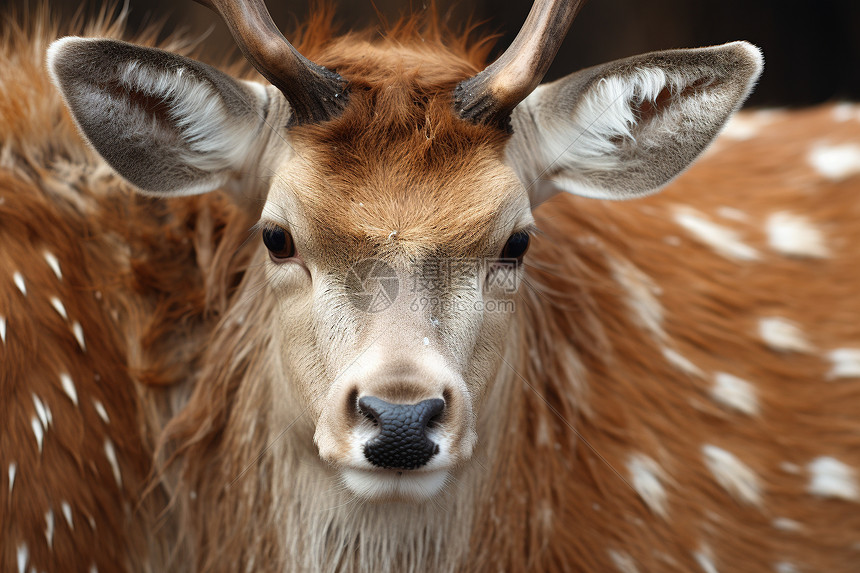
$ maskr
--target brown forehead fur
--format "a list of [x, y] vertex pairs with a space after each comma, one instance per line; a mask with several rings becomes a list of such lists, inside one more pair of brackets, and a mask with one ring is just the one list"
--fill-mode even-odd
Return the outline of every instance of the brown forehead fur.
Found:
[[336, 71], [349, 81], [349, 105], [341, 116], [324, 124], [291, 129], [291, 143], [310, 169], [314, 182], [291, 189], [302, 205], [328, 256], [378, 254], [392, 248], [411, 255], [426, 253], [427, 245], [434, 245], [438, 255], [474, 255], [489, 246], [494, 219], [521, 189], [508, 171], [501, 167], [507, 134], [498, 129], [470, 124], [457, 117], [450, 96], [457, 83], [482, 69], [487, 50], [487, 42], [470, 47], [463, 36], [446, 31], [430, 10], [424, 15], [398, 23], [386, 35], [352, 34], [325, 42], [325, 27], [312, 22], [316, 34], [300, 48], [314, 60]]

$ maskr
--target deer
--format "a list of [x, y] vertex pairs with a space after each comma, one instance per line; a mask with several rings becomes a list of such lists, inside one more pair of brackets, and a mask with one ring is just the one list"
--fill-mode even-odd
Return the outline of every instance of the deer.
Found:
[[260, 0], [198, 0], [221, 16], [256, 75], [235, 63], [221, 70], [190, 57], [192, 46], [175, 37], [159, 44], [155, 30], [130, 39], [106, 13], [68, 37], [43, 12], [27, 25], [5, 24], [0, 60], [0, 383], [4, 421], [0, 441], [0, 561], [3, 571], [739, 571], [854, 571], [860, 554], [860, 442], [855, 417], [860, 390], [860, 310], [856, 293], [856, 192], [860, 183], [860, 109], [847, 103], [797, 111], [738, 111], [763, 70], [763, 54], [748, 42], [643, 54], [579, 71], [550, 83], [541, 83], [583, 1], [537, 0], [513, 43], [489, 65], [490, 40], [447, 28], [432, 9], [376, 32], [335, 33], [330, 10], [316, 10], [289, 43]]

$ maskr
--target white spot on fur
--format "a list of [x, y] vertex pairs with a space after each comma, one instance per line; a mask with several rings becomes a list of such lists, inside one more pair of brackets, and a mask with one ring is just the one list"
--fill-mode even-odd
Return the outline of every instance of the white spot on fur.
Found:
[[58, 259], [51, 253], [46, 250], [43, 254], [45, 260], [58, 279], [62, 281], [62, 274]]
[[765, 343], [772, 349], [781, 352], [807, 352], [813, 349], [812, 345], [807, 341], [804, 334], [796, 324], [784, 318], [778, 317], [768, 317], [760, 320], [759, 325], [759, 334]]
[[430, 342], [428, 337], [424, 337], [423, 339], [423, 343], [425, 346], [429, 346]]
[[749, 220], [749, 215], [743, 211], [735, 208], [726, 206], [722, 206], [717, 209], [717, 214], [722, 217], [726, 219], [738, 222], [745, 222]]
[[769, 243], [774, 250], [788, 256], [794, 257], [823, 258], [829, 256], [829, 251], [825, 244], [825, 240], [822, 231], [811, 223], [808, 218], [787, 212], [779, 212], [769, 216], [766, 226]]
[[54, 515], [53, 510], [49, 509], [45, 514], [46, 527], [45, 530], [45, 536], [49, 549], [52, 549], [53, 538], [54, 534]]
[[110, 439], [105, 438], [104, 447], [105, 454], [111, 466], [113, 474], [118, 486], [122, 485], [121, 475], [114, 446]]
[[51, 297], [50, 302], [53, 307], [56, 311], [64, 320], [68, 320], [68, 316], [65, 308], [62, 302], [56, 297]]
[[609, 550], [609, 556], [616, 568], [621, 573], [638, 573], [638, 569], [632, 557], [625, 552], [613, 550]]
[[86, 351], [86, 347], [83, 330], [81, 324], [76, 321], [72, 325], [72, 330], [75, 337], [79, 345], [84, 352]]
[[61, 300], [54, 296], [50, 298], [51, 304], [60, 316], [63, 317], [63, 320], [69, 320], [69, 316], [66, 312], [66, 308]]
[[758, 413], [759, 407], [755, 391], [752, 385], [745, 380], [727, 373], [721, 372], [717, 372], [714, 377], [715, 383], [711, 390], [712, 397], [718, 402], [724, 405], [749, 415], [754, 415]]
[[704, 545], [701, 549], [693, 554], [696, 561], [705, 573], [719, 573], [714, 563], [710, 548]]
[[90, 568], [88, 573], [98, 573], [98, 570], [96, 565], [94, 564], [92, 564]]
[[60, 378], [63, 389], [75, 405], [78, 406], [78, 399], [76, 389], [72, 380], [69, 374], [64, 373], [60, 375]]
[[798, 522], [794, 520], [787, 518], [775, 518], [771, 523], [774, 528], [782, 531], [791, 532], [798, 532], [802, 530], [803, 526]]
[[854, 469], [842, 462], [832, 457], [825, 456], [817, 458], [806, 467], [811, 475], [811, 480], [807, 490], [812, 494], [827, 498], [837, 498], [852, 501], [860, 501], [860, 494], [858, 494], [858, 486]]
[[751, 469], [731, 453], [721, 448], [711, 445], [706, 445], [702, 448], [705, 463], [717, 481], [728, 493], [741, 502], [754, 505], [760, 505], [761, 501], [760, 488], [757, 477]]
[[72, 509], [70, 505], [67, 501], [61, 501], [61, 509], [64, 517], [70, 529], [74, 531], [74, 527]]
[[735, 116], [727, 123], [721, 135], [726, 138], [741, 141], [752, 139], [760, 131], [760, 127], [744, 118]]
[[554, 516], [554, 512], [551, 500], [544, 499], [540, 501], [536, 513], [536, 520], [539, 524], [540, 529], [544, 532], [547, 533], [552, 531]]
[[828, 355], [828, 357], [832, 363], [832, 368], [828, 374], [828, 378], [855, 378], [860, 377], [860, 349], [844, 348], [831, 351]]
[[537, 445], [544, 446], [549, 446], [551, 442], [551, 430], [545, 416], [540, 416], [537, 421], [537, 426], [535, 442]]
[[737, 141], [745, 141], [753, 138], [761, 132], [762, 128], [773, 121], [773, 116], [769, 114], [755, 113], [738, 113], [731, 118], [726, 124], [720, 136]]
[[17, 465], [15, 462], [11, 462], [8, 467], [9, 488], [9, 492], [10, 496], [14, 487], [17, 471]]
[[5, 345], [6, 339], [6, 319], [4, 316], [0, 316], [0, 338]]
[[649, 508], [657, 514], [665, 518], [667, 516], [666, 499], [666, 492], [662, 484], [666, 475], [654, 459], [642, 454], [635, 454], [626, 462], [630, 473], [632, 485]]
[[47, 429], [48, 425], [48, 417], [45, 406], [40, 398], [33, 392], [32, 396], [37, 415], [39, 418], [44, 428]]
[[105, 423], [109, 423], [110, 421], [109, 417], [105, 408], [102, 402], [97, 399], [93, 399], [93, 404], [98, 415]]
[[789, 562], [781, 562], [774, 565], [774, 571], [777, 573], [800, 573], [799, 569], [796, 568], [795, 565]]
[[18, 289], [22, 294], [26, 296], [27, 294], [26, 284], [22, 275], [20, 272], [16, 271], [13, 275], [13, 279], [14, 283]]
[[833, 119], [837, 122], [845, 122], [853, 120], [857, 120], [860, 121], [860, 110], [853, 105], [852, 104], [843, 102], [838, 104], [833, 107]]
[[711, 221], [699, 212], [688, 208], [677, 208], [674, 218], [676, 222], [704, 244], [711, 247], [718, 253], [726, 258], [747, 261], [757, 260], [760, 256], [758, 251], [742, 242], [737, 232], [731, 229], [719, 225]]
[[38, 447], [39, 453], [41, 454], [43, 445], [44, 433], [44, 429], [37, 417], [31, 417], [31, 427], [36, 439]]
[[26, 544], [23, 543], [18, 545], [16, 550], [18, 573], [25, 573], [29, 558], [29, 554], [28, 549]]
[[703, 376], [703, 371], [685, 357], [673, 349], [667, 348], [663, 348], [663, 356], [667, 361], [679, 369], [690, 375], [697, 376]]
[[780, 462], [780, 468], [787, 473], [794, 475], [798, 475], [802, 473], [802, 468], [796, 464], [789, 462]]
[[665, 339], [666, 335], [662, 327], [663, 317], [663, 308], [656, 296], [659, 291], [653, 280], [630, 262], [625, 260], [616, 259], [609, 257], [609, 262], [614, 278], [627, 293], [626, 303], [633, 315], [634, 321], [649, 331], [659, 340]]
[[820, 145], [814, 148], [808, 156], [809, 163], [823, 176], [834, 181], [839, 181], [860, 173], [860, 145], [854, 144], [842, 144], [840, 145]]

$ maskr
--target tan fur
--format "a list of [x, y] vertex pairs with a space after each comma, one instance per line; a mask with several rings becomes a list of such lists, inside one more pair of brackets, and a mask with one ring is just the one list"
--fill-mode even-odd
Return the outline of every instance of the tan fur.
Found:
[[[697, 571], [707, 559], [720, 571], [771, 571], [782, 562], [802, 570], [853, 571], [857, 564], [860, 521], [855, 502], [810, 495], [808, 464], [825, 455], [860, 470], [855, 414], [860, 388], [857, 378], [828, 379], [830, 350], [860, 347], [856, 290], [857, 176], [831, 182], [811, 168], [806, 157], [814, 144], [857, 142], [860, 121], [833, 122], [833, 107], [773, 115], [750, 140], [720, 139], [699, 163], [659, 196], [625, 204], [557, 196], [533, 214], [540, 231], [526, 259], [526, 273], [507, 336], [499, 336], [497, 363], [475, 365], [474, 379], [494, 373], [479, 404], [476, 451], [438, 498], [425, 503], [359, 501], [342, 487], [334, 470], [321, 462], [313, 441], [317, 415], [306, 409], [307, 389], [287, 383], [285, 360], [273, 286], [266, 282], [265, 253], [246, 230], [255, 222], [220, 195], [162, 201], [139, 198], [81, 142], [41, 67], [46, 41], [58, 34], [42, 15], [22, 30], [4, 30], [0, 70], [0, 311], [7, 321], [6, 343], [0, 343], [2, 422], [0, 448], [0, 570], [16, 570], [21, 543], [36, 570], [114, 570], [285, 571], [613, 571]], [[429, 243], [444, 256], [491, 255], [515, 220], [506, 184], [481, 185], [482, 168], [503, 152], [504, 134], [455, 122], [443, 94], [482, 65], [483, 50], [468, 52], [462, 42], [446, 50], [433, 26], [417, 41], [417, 23], [403, 24], [385, 40], [351, 36], [329, 43], [323, 17], [312, 23], [299, 50], [324, 65], [348, 71], [356, 93], [352, 108], [332, 125], [296, 129], [296, 151], [324, 171], [331, 195], [319, 196], [288, 186], [277, 192], [301, 202], [304, 223], [328, 261], [365, 255], [353, 239], [363, 233], [377, 239], [370, 251], [397, 260], [427, 253]], [[828, 258], [790, 258], [770, 248], [763, 230], [768, 215], [781, 211], [801, 214], [826, 234]], [[753, 260], [737, 260], [717, 253], [673, 220], [685, 208], [731, 230], [759, 255]], [[754, 473], [759, 492], [746, 500], [718, 482], [702, 455], [707, 444], [730, 452]], [[769, 348], [758, 335], [758, 320], [771, 315], [790, 319], [806, 333], [810, 351], [780, 352]], [[751, 382], [758, 397], [758, 415], [738, 411], [712, 398], [713, 376], [721, 371]], [[633, 488], [630, 459], [653, 459], [666, 504], [650, 505]], [[394, 164], [426, 171], [428, 185], [412, 189], [379, 174]], [[39, 417], [33, 392], [53, 413], [39, 453], [30, 422]], [[114, 444], [121, 477], [119, 486], [104, 450], [105, 437]], [[75, 381], [79, 407], [64, 392], [58, 376], [65, 371]], [[334, 143], [348, 149], [335, 162], [314, 149]], [[636, 295], [656, 303], [647, 321], [636, 310]], [[356, 203], [383, 205], [355, 222]], [[117, 37], [121, 27], [100, 23], [91, 32]], [[45, 248], [59, 259], [61, 280], [43, 258]], [[84, 351], [70, 327], [79, 320], [87, 343]], [[685, 370], [665, 357], [668, 350], [690, 361]], [[68, 321], [49, 304], [52, 295], [63, 301]], [[62, 500], [71, 504], [74, 529], [63, 518]], [[51, 545], [45, 535], [47, 511], [54, 512]], [[12, 281], [17, 270], [27, 283], [26, 297]], [[103, 402], [111, 422], [103, 422], [92, 400]], [[12, 492], [6, 470], [12, 461], [18, 469]], [[371, 108], [388, 114], [370, 124]], [[403, 235], [386, 250], [393, 229]], [[744, 216], [727, 219], [726, 205]]]

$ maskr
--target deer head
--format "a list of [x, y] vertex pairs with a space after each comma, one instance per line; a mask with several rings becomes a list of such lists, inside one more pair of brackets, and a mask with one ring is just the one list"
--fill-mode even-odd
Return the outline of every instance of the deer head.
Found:
[[516, 318], [515, 303], [533, 222], [532, 209], [559, 191], [612, 200], [632, 198], [655, 192], [685, 169], [707, 146], [750, 91], [763, 66], [759, 50], [746, 43], [645, 54], [580, 71], [548, 85], [538, 86], [582, 1], [537, 0], [514, 44], [493, 64], [479, 72], [456, 54], [392, 48], [386, 53], [368, 42], [364, 54], [349, 53], [335, 42], [319, 56], [328, 69], [304, 58], [281, 36], [261, 1], [206, 0], [226, 21], [245, 55], [272, 85], [234, 79], [207, 65], [170, 53], [109, 40], [66, 38], [53, 43], [48, 55], [49, 69], [84, 137], [115, 170], [144, 193], [168, 197], [228, 188], [259, 222], [260, 252], [267, 288], [257, 293], [277, 310], [268, 318], [280, 384], [295, 411], [309, 413], [320, 458], [330, 464], [354, 493], [370, 498], [430, 498], [442, 488], [449, 476], [470, 459], [477, 439], [477, 420], [494, 414], [481, 408], [505, 359], [519, 350], [508, 335]]

